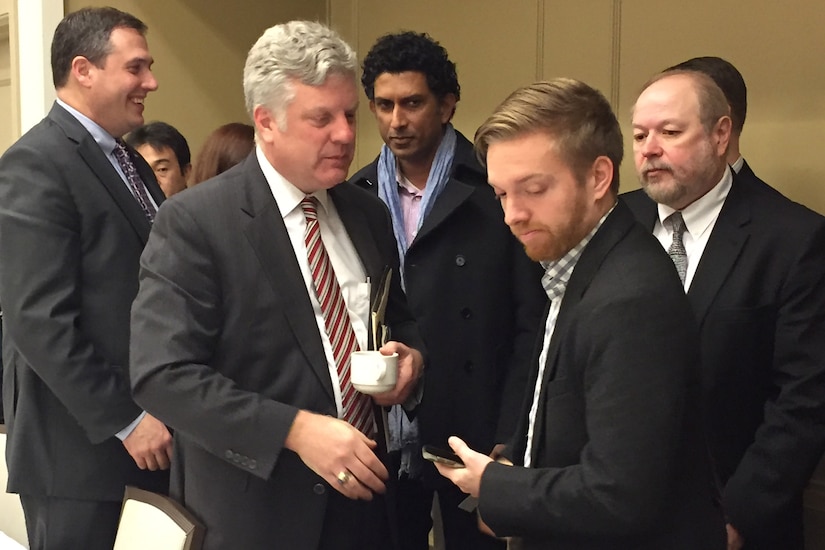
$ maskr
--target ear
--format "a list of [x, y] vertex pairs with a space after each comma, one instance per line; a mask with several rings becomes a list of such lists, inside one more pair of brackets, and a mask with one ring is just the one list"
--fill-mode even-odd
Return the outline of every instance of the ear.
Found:
[[97, 67], [86, 58], [83, 56], [77, 56], [71, 61], [70, 78], [75, 78], [82, 87], [88, 88], [91, 86]]
[[376, 109], [375, 102], [374, 100], [370, 100], [369, 103], [369, 108], [373, 115], [376, 115]]
[[452, 118], [455, 112], [456, 105], [457, 101], [455, 95], [451, 93], [448, 93], [440, 100], [440, 110], [441, 124], [443, 125], [448, 123]]
[[732, 119], [728, 116], [722, 116], [717, 122], [712, 131], [711, 136], [718, 156], [724, 157], [726, 155], [732, 131]]
[[252, 113], [257, 135], [265, 142], [271, 142], [274, 134], [281, 134], [275, 114], [267, 107], [262, 105], [257, 105]]
[[610, 192], [614, 176], [613, 163], [607, 156], [598, 156], [595, 160], [591, 168], [592, 186], [593, 195], [596, 200], [600, 200]]
[[192, 169], [192, 165], [193, 164], [189, 163], [184, 167], [182, 174], [184, 180], [188, 182]]

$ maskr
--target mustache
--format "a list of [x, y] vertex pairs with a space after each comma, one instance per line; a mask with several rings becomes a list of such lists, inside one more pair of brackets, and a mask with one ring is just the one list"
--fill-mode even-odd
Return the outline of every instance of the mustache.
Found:
[[650, 171], [657, 170], [672, 172], [672, 167], [668, 164], [664, 162], [654, 161], [647, 161], [642, 165], [641, 169], [641, 173], [646, 176]]

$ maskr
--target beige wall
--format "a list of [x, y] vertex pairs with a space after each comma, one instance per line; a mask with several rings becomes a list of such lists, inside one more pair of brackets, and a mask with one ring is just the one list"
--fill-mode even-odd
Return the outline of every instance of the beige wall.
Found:
[[[742, 142], [743, 152], [757, 173], [787, 195], [825, 213], [825, 164], [818, 149], [825, 143], [825, 73], [820, 62], [825, 56], [825, 43], [820, 32], [825, 26], [825, 7], [820, 0], [795, 0], [787, 4], [768, 0], [692, 0], [660, 0], [654, 4], [633, 0], [519, 0], [515, 2], [477, 0], [471, 4], [454, 0], [421, 0], [411, 3], [394, 0], [330, 0], [330, 22], [352, 42], [362, 59], [377, 36], [404, 28], [427, 32], [444, 45], [457, 65], [463, 94], [455, 120], [457, 128], [469, 136], [508, 91], [537, 79], [564, 76], [579, 78], [602, 90], [613, 104], [625, 132], [626, 159], [622, 171], [623, 190], [638, 188], [633, 166], [629, 126], [630, 108], [643, 81], [659, 70], [695, 55], [720, 55], [738, 66], [749, 86], [749, 111]], [[365, 105], [360, 112], [357, 166], [370, 162], [381, 144], [371, 116]]]
[[156, 1], [134, 0], [65, 0], [66, 13], [88, 5], [97, 6], [110, 5], [131, 13], [143, 20], [149, 27], [147, 38], [155, 63], [153, 68], [160, 88], [147, 98], [145, 120], [162, 120], [176, 126], [187, 138], [194, 157], [207, 134], [219, 125], [234, 121], [249, 122], [243, 102], [242, 81], [243, 66], [248, 50], [265, 29], [275, 24], [297, 18], [326, 21], [326, 4], [324, 0], [283, 0], [275, 1], [235, 0], [231, 2], [212, 0], [172, 0]]
[[16, 140], [18, 129], [14, 108], [16, 97], [14, 90], [15, 81], [12, 62], [11, 45], [11, 25], [14, 18], [12, 0], [0, 0], [0, 155]]

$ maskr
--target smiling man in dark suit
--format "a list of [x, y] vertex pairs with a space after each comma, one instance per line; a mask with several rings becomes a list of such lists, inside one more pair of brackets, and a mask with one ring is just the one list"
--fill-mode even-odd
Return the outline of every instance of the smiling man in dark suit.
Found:
[[165, 426], [139, 408], [132, 400], [128, 377], [129, 310], [138, 286], [138, 264], [156, 209], [164, 198], [151, 170], [134, 151], [115, 140], [143, 123], [144, 99], [157, 88], [145, 36], [146, 26], [132, 15], [109, 8], [90, 8], [69, 14], [58, 24], [52, 44], [52, 71], [58, 99], [46, 118], [22, 137], [0, 158], [0, 289], [4, 319], [4, 402], [8, 431], [7, 454], [9, 470], [8, 491], [20, 493], [31, 549], [112, 549], [125, 484], [165, 492], [168, 476], [151, 470], [168, 468], [172, 440]]
[[506, 222], [530, 255], [546, 269], [542, 281], [550, 301], [538, 347], [531, 363], [530, 384], [516, 433], [505, 454], [511, 463], [499, 463], [470, 449], [459, 437], [450, 438], [450, 444], [467, 466], [455, 470], [436, 464], [440, 472], [477, 499], [480, 518], [496, 535], [512, 537], [510, 548], [522, 550], [601, 550], [624, 549], [715, 550], [725, 546], [722, 516], [712, 502], [710, 471], [699, 427], [695, 324], [671, 263], [655, 241], [636, 221], [623, 203], [617, 202], [619, 165], [623, 155], [622, 136], [612, 108], [602, 94], [579, 81], [558, 79], [521, 88], [509, 96], [476, 132], [476, 148], [486, 161], [490, 183], [501, 201]]
[[[171, 492], [207, 526], [204, 549], [267, 548], [350, 550], [393, 548], [383, 494], [388, 474], [377, 447], [374, 421], [352, 414], [354, 407], [403, 403], [417, 384], [423, 368], [421, 353], [400, 342], [418, 345], [418, 333], [405, 302], [397, 275], [393, 277], [386, 314], [394, 339], [381, 350], [400, 353], [398, 381], [395, 389], [371, 398], [354, 391], [347, 375], [353, 339], [365, 350], [370, 305], [382, 274], [387, 267], [397, 274], [398, 263], [388, 212], [376, 197], [344, 182], [354, 152], [357, 100], [355, 53], [337, 34], [319, 23], [295, 21], [269, 28], [250, 50], [243, 75], [247, 110], [255, 124], [257, 148], [244, 162], [215, 178], [171, 198], [160, 211], [141, 261], [140, 289], [132, 310], [132, 381], [136, 400], [175, 429]], [[325, 268], [315, 269], [321, 249]], [[340, 305], [334, 316], [328, 306]]]
[[[680, 249], [685, 288], [700, 327], [701, 366], [706, 402], [706, 426], [722, 505], [728, 521], [729, 549], [803, 549], [802, 516], [802, 493], [825, 448], [825, 230], [825, 218], [788, 199], [757, 178], [732, 173], [726, 161], [731, 124], [727, 99], [711, 78], [699, 72], [673, 70], [657, 75], [645, 87], [634, 106], [633, 121], [635, 162], [643, 189], [622, 196], [640, 222], [658, 238], [665, 249]], [[673, 217], [680, 217], [681, 247], [675, 247]]]

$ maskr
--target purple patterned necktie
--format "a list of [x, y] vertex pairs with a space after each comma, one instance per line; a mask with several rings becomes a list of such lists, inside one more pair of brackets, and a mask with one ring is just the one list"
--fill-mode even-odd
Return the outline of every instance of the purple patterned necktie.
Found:
[[139, 175], [125, 143], [118, 138], [113, 152], [125, 176], [130, 189], [150, 223], [152, 223], [156, 213], [156, 209], [148, 194], [145, 184]]

